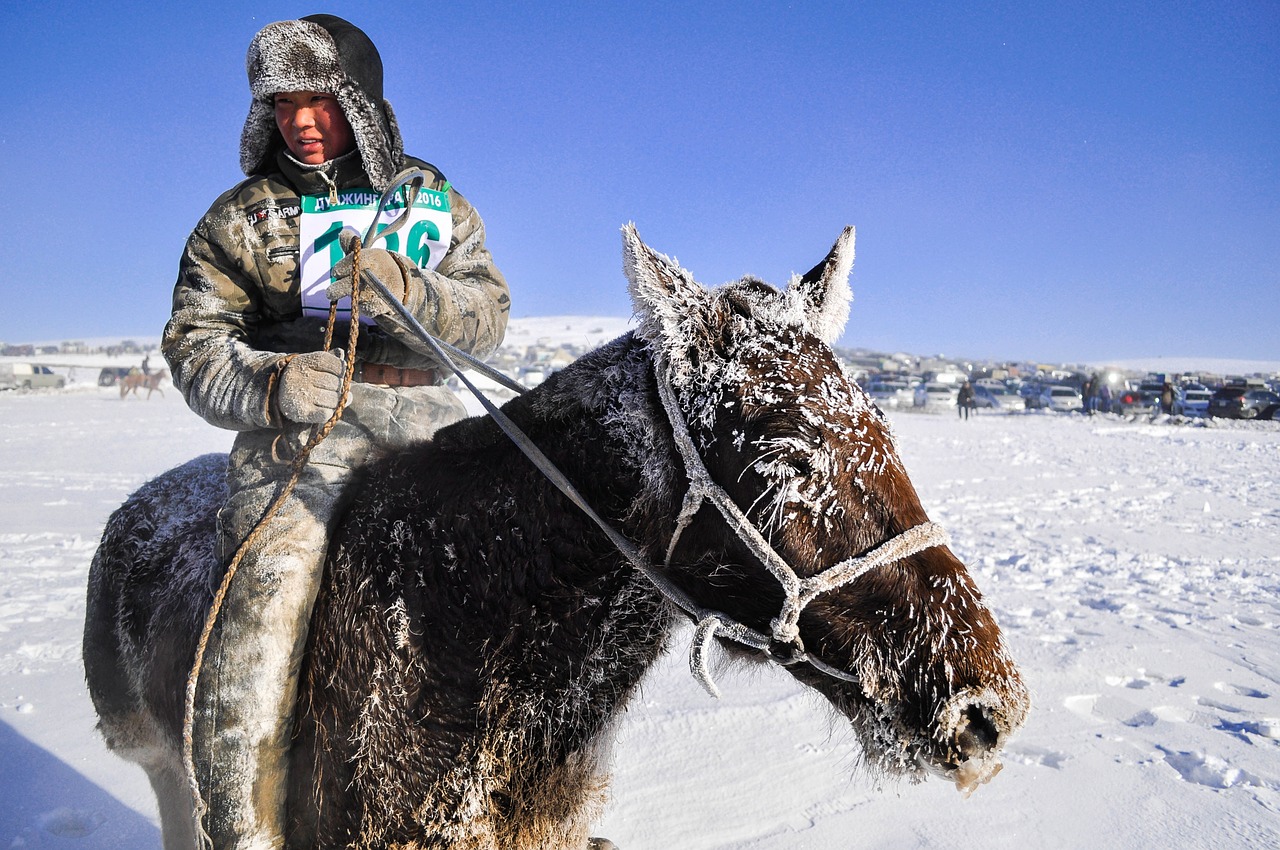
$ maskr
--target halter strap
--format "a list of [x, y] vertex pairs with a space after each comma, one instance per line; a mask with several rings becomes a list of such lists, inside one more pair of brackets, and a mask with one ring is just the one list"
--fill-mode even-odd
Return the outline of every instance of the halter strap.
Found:
[[[655, 369], [659, 394], [672, 427], [673, 437], [690, 482], [663, 565], [669, 567], [677, 542], [705, 501], [712, 502], [733, 530], [781, 585], [785, 598], [779, 615], [770, 622], [771, 636], [764, 635], [717, 611], [699, 620], [690, 657], [691, 672], [714, 697], [720, 695], [706, 668], [705, 655], [717, 634], [769, 654], [772, 659], [785, 666], [804, 662], [829, 675], [853, 683], [858, 679], [807, 654], [800, 639], [798, 621], [803, 609], [821, 594], [845, 586], [879, 566], [898, 561], [931, 547], [950, 545], [948, 532], [932, 522], [924, 522], [894, 537], [867, 553], [844, 560], [809, 578], [800, 578], [711, 476], [693, 444], [688, 428], [670, 385], [662, 376], [663, 370], [655, 358]], [[788, 650], [786, 658], [778, 654], [781, 649]]]

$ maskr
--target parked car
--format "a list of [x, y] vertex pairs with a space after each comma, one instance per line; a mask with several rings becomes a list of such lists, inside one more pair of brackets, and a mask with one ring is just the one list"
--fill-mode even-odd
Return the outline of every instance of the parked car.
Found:
[[1140, 414], [1155, 415], [1160, 409], [1159, 394], [1139, 389], [1118, 391], [1113, 397], [1111, 404], [1110, 412], [1122, 415], [1135, 415]]
[[1036, 407], [1062, 412], [1079, 411], [1083, 409], [1083, 400], [1079, 391], [1072, 387], [1063, 385], [1051, 385], [1044, 387], [1037, 399]]
[[1192, 416], [1207, 416], [1209, 401], [1212, 394], [1207, 388], [1199, 384], [1189, 384], [1178, 389], [1174, 402], [1172, 411], [1175, 415]]
[[1222, 388], [1214, 392], [1209, 401], [1207, 411], [1210, 417], [1250, 419], [1274, 419], [1280, 411], [1280, 394], [1267, 390], [1237, 385]]
[[916, 386], [913, 399], [914, 406], [918, 408], [929, 408], [952, 407], [956, 406], [959, 390], [959, 386], [955, 384], [935, 382], [926, 382]]
[[986, 408], [1000, 410], [1010, 410], [1024, 407], [1023, 399], [1016, 393], [1002, 385], [986, 384], [979, 384], [974, 386], [974, 407], [979, 408]]
[[54, 372], [47, 366], [25, 362], [0, 362], [0, 389], [16, 389], [63, 388], [67, 378]]
[[881, 408], [888, 408], [904, 407], [911, 403], [913, 398], [913, 392], [911, 386], [905, 381], [887, 381], [873, 380], [867, 384], [867, 391]]
[[120, 379], [129, 374], [132, 367], [109, 367], [102, 368], [99, 374], [97, 382], [99, 386], [107, 387], [116, 385]]

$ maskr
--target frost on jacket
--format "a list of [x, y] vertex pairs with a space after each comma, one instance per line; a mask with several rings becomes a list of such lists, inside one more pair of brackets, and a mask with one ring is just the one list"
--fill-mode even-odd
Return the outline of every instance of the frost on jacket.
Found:
[[[250, 177], [219, 197], [194, 229], [184, 249], [173, 297], [173, 314], [163, 333], [161, 348], [177, 385], [191, 408], [212, 424], [240, 431], [282, 425], [271, 409], [271, 396], [277, 374], [287, 354], [322, 349], [325, 321], [303, 316], [300, 293], [298, 225], [301, 195], [338, 190], [368, 186], [358, 153], [329, 163], [329, 171], [300, 165], [283, 153], [277, 157], [277, 168], [266, 175]], [[426, 298], [411, 307], [424, 327], [440, 339], [481, 358], [495, 351], [503, 337], [509, 312], [509, 289], [485, 245], [484, 225], [475, 210], [430, 164], [408, 157], [405, 164], [425, 169], [433, 178], [428, 187], [449, 193], [453, 224], [450, 249], [435, 271], [418, 269]], [[385, 331], [365, 327], [358, 340], [358, 360], [421, 370], [438, 366], [423, 345]], [[346, 347], [346, 324], [341, 322], [334, 335], [333, 347]]]

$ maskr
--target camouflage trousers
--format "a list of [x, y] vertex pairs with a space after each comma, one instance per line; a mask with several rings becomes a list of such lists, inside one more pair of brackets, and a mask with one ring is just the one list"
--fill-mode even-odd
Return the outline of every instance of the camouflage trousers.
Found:
[[[197, 694], [193, 739], [198, 778], [208, 811], [203, 825], [217, 850], [274, 850], [285, 846], [285, 808], [288, 757], [298, 678], [313, 605], [321, 581], [329, 536], [345, 503], [344, 487], [353, 471], [386, 454], [430, 439], [437, 429], [466, 415], [460, 400], [444, 387], [388, 388], [355, 383], [342, 419], [313, 451], [293, 491], [238, 564], [205, 657]], [[289, 460], [280, 458], [277, 430], [244, 432], [234, 442], [228, 468], [229, 497], [218, 516], [219, 563], [226, 566], [266, 511], [290, 473]], [[300, 427], [283, 433], [294, 447], [304, 444], [311, 431]]]

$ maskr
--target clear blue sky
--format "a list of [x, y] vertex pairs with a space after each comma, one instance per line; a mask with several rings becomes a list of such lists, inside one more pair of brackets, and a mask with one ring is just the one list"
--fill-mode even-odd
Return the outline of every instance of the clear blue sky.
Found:
[[846, 223], [858, 226], [853, 313], [843, 344], [920, 353], [1069, 361], [1167, 355], [1280, 359], [1280, 4], [1273, 2], [1026, 3], [686, 2], [673, 3], [241, 3], [7, 3], [0, 15], [0, 75], [4, 82], [1, 152], [0, 339], [12, 342], [158, 333], [165, 320], [181, 245], [212, 199], [239, 180], [238, 139], [249, 101], [243, 66], [247, 43], [266, 22], [334, 11], [365, 29], [379, 46], [408, 151], [436, 163], [483, 214], [493, 255], [513, 286], [514, 315], [630, 314], [620, 267], [619, 226], [635, 220], [643, 237], [711, 285], [752, 273], [778, 284], [820, 259]]

